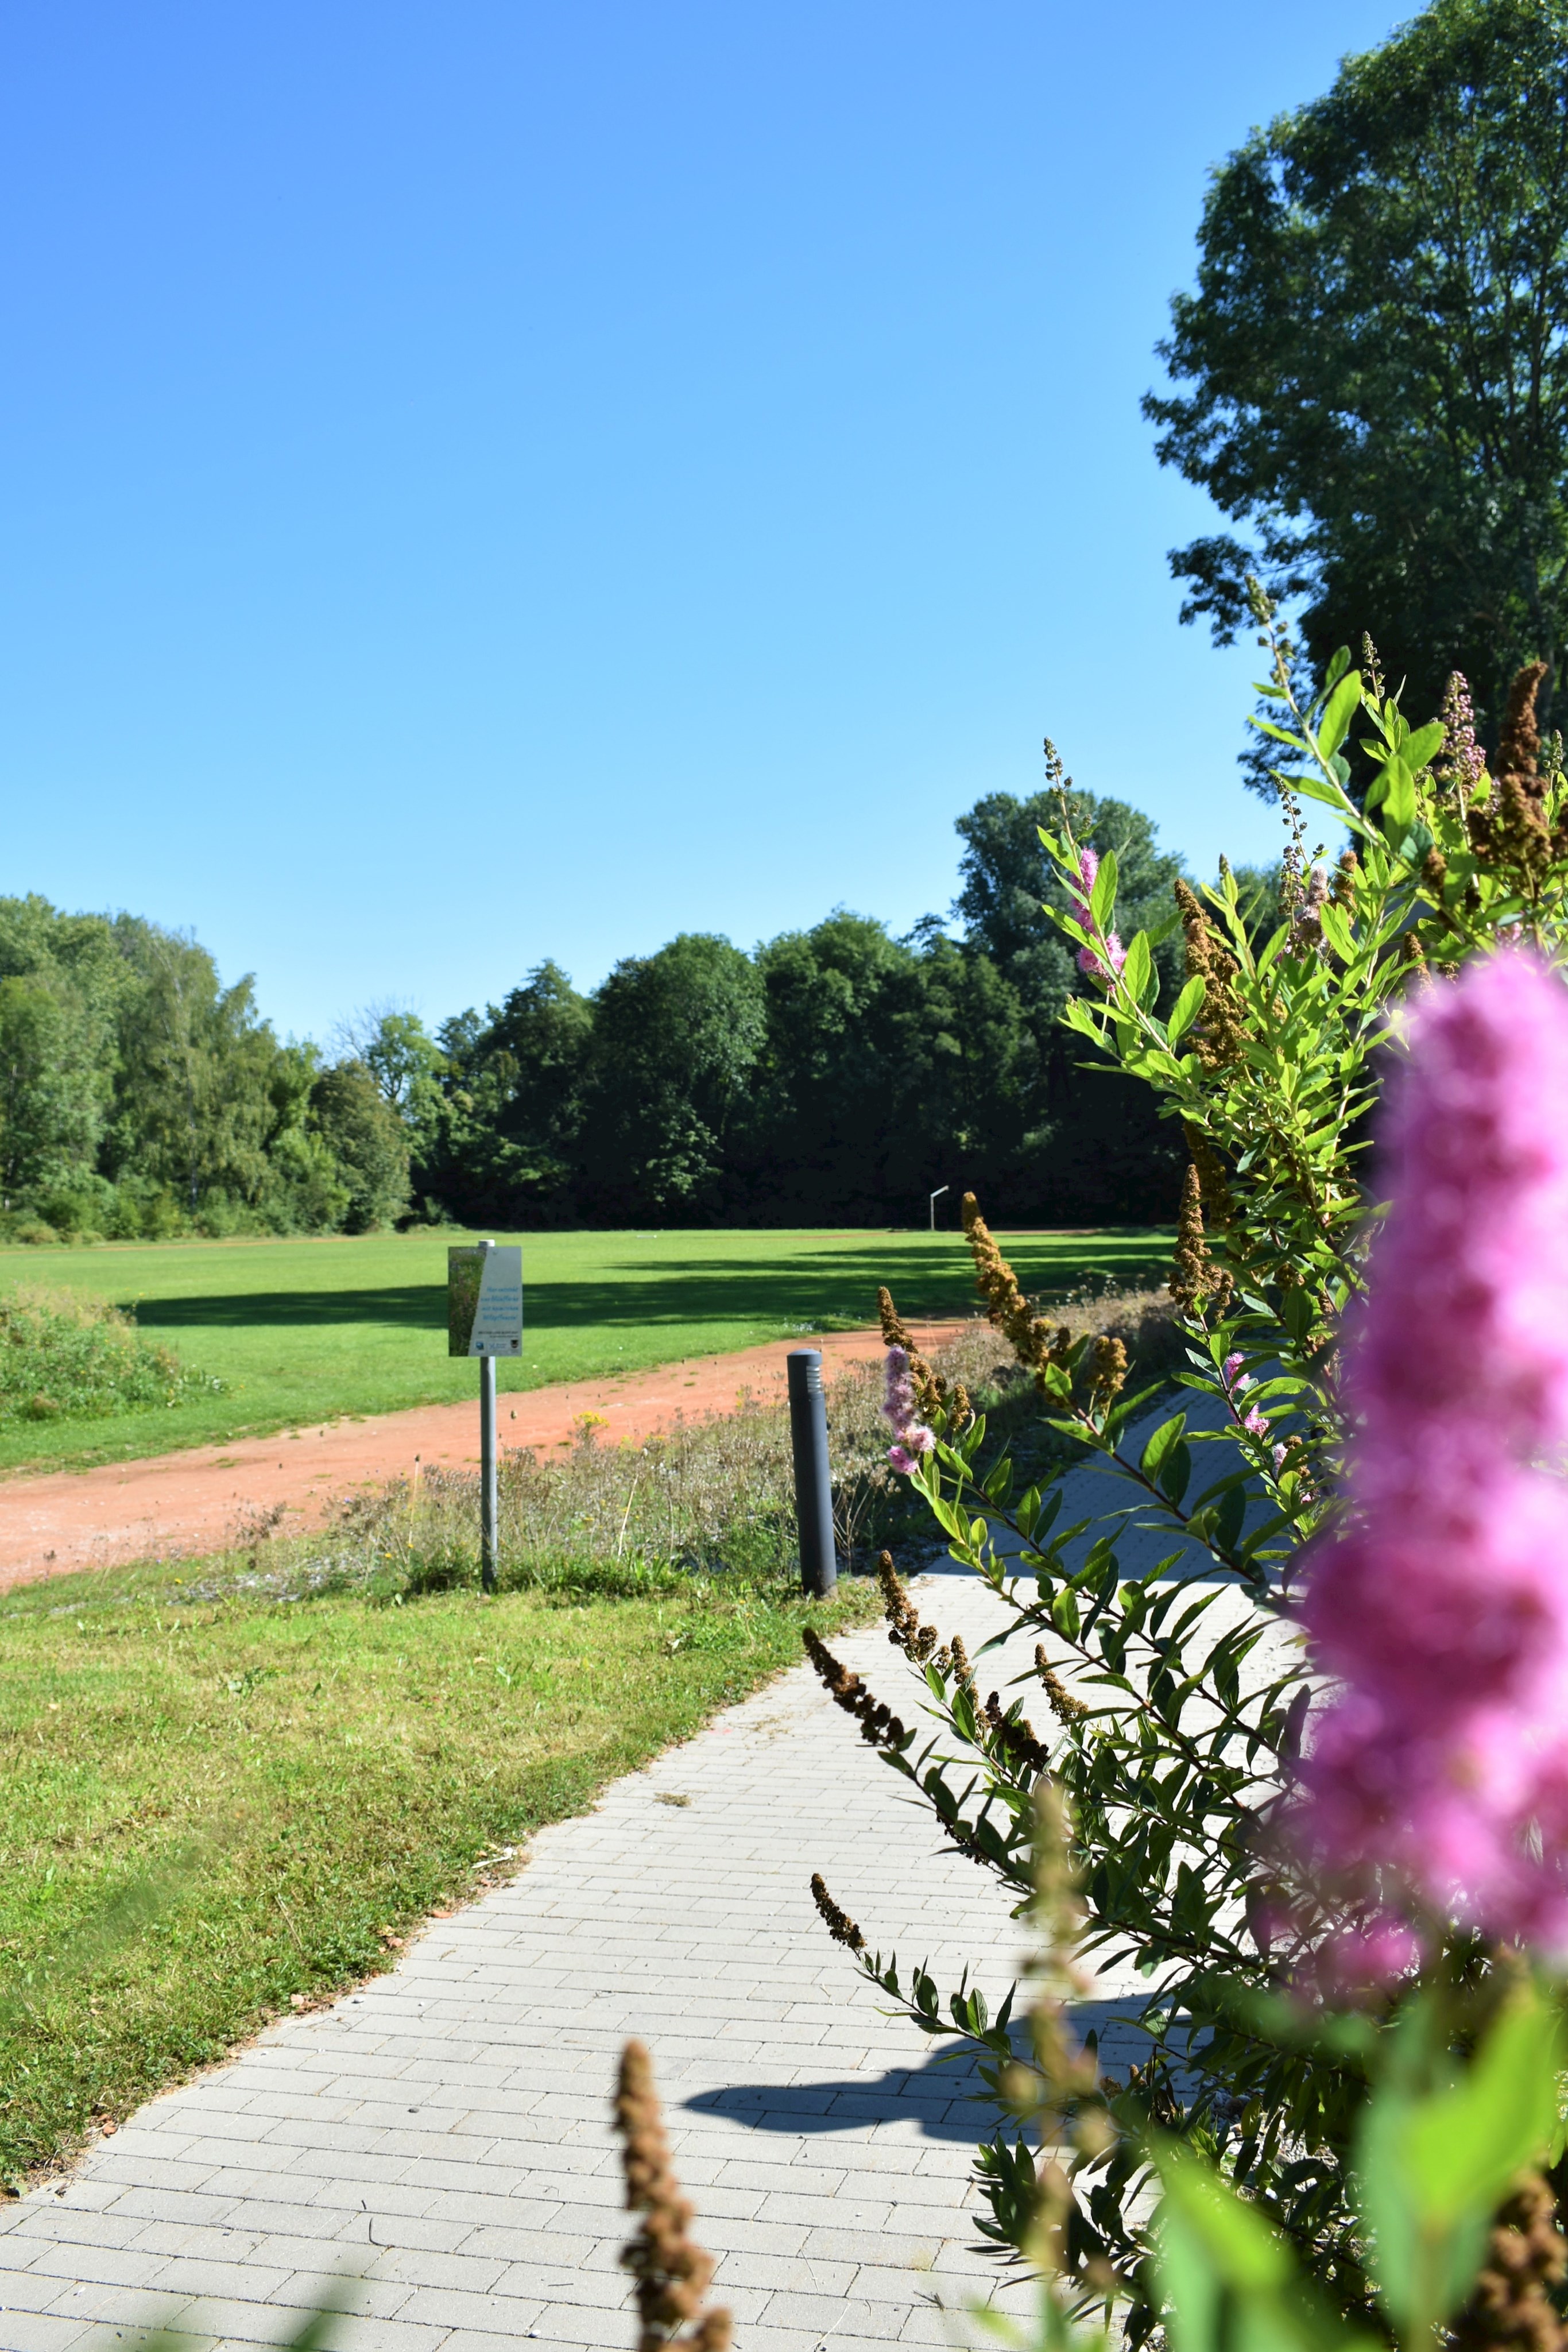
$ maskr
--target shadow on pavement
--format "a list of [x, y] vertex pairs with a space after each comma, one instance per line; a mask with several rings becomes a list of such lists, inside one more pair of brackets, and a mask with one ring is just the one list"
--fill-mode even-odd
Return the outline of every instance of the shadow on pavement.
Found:
[[[922, 2067], [891, 2067], [881, 2076], [724, 2086], [695, 2095], [682, 2103], [689, 2113], [717, 2115], [761, 2131], [800, 2135], [825, 2134], [885, 2122], [916, 2122], [924, 2138], [972, 2146], [991, 2130], [995, 2113], [974, 2063], [933, 2053]], [[1134, 2024], [1148, 1996], [1137, 1995], [1085, 2002], [1073, 2008], [1073, 2023], [1079, 2035], [1098, 2032], [1103, 2060], [1111, 2071], [1123, 2071], [1147, 2053], [1147, 2042]]]

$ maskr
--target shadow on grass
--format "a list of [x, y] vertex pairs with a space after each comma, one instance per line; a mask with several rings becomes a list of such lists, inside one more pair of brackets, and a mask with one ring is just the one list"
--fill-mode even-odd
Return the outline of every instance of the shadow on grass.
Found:
[[[874, 1324], [878, 1284], [890, 1286], [904, 1314], [919, 1318], [957, 1317], [976, 1310], [967, 1254], [957, 1249], [934, 1261], [928, 1244], [912, 1246], [898, 1236], [868, 1235], [864, 1248], [796, 1255], [778, 1265], [703, 1255], [684, 1263], [672, 1253], [595, 1276], [528, 1280], [525, 1243], [526, 1315], [529, 1326], [549, 1329], [664, 1325], [847, 1322]], [[447, 1321], [445, 1285], [427, 1282], [303, 1291], [275, 1290], [139, 1299], [132, 1311], [142, 1328], [377, 1326], [440, 1330]], [[1007, 1244], [1026, 1286], [1058, 1294], [1093, 1276], [1130, 1286], [1166, 1277], [1170, 1243], [1166, 1234], [1140, 1231], [1069, 1241], [1025, 1237]]]

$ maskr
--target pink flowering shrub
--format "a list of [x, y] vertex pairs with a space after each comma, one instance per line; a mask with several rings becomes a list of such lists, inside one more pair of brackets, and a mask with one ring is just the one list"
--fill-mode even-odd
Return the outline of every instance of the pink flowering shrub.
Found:
[[915, 1397], [908, 1354], [903, 1347], [894, 1346], [887, 1350], [883, 1413], [894, 1431], [895, 1442], [888, 1450], [888, 1461], [896, 1471], [907, 1475], [915, 1471], [921, 1456], [932, 1451], [936, 1442], [934, 1432], [920, 1420]]
[[[1108, 979], [1124, 968], [1125, 953], [1118, 934], [1113, 930], [1108, 933], [1104, 943], [1111, 968], [1108, 972], [1104, 961], [1088, 947], [1080, 948], [1075, 960], [1080, 970], [1092, 977]], [[1075, 889], [1071, 899], [1072, 916], [1086, 929], [1091, 929], [1092, 920], [1088, 900], [1099, 871], [1100, 859], [1093, 847], [1085, 847], [1081, 851], [1082, 896]]]
[[1568, 1439], [1568, 988], [1531, 953], [1509, 950], [1477, 961], [1420, 999], [1410, 1028], [1408, 1065], [1393, 1085], [1382, 1132], [1381, 1190], [1392, 1202], [1372, 1249], [1367, 1294], [1347, 1332], [1343, 1389], [1352, 1427], [1342, 1528], [1312, 1547], [1303, 1614], [1320, 1663], [1341, 1686], [1321, 1717], [1304, 1769], [1312, 1831], [1338, 1864], [1396, 1869], [1427, 1906], [1457, 1912], [1490, 1934], [1568, 1945], [1568, 1491], [1555, 1461]]

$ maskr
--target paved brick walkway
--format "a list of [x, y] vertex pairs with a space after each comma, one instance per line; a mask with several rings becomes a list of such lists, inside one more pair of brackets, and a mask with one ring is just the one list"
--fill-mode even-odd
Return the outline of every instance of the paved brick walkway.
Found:
[[[1019, 1938], [992, 1881], [937, 1845], [930, 1818], [800, 1669], [611, 1790], [592, 1815], [541, 1832], [517, 1880], [427, 1931], [390, 1974], [328, 2010], [278, 2025], [233, 2063], [153, 2103], [88, 2156], [71, 2180], [0, 2210], [0, 2352], [53, 2352], [125, 2342], [153, 2318], [233, 2347], [283, 2342], [337, 2279], [357, 2312], [333, 2331], [347, 2352], [492, 2352], [529, 2338], [562, 2348], [632, 2345], [635, 2334], [617, 2256], [627, 2231], [607, 2105], [622, 2041], [635, 2032], [652, 2046], [681, 2177], [698, 2209], [697, 2236], [721, 2258], [716, 2287], [736, 2315], [739, 2352], [852, 2352], [850, 2347], [976, 2340], [952, 2313], [997, 2288], [998, 2268], [975, 2250], [968, 2168], [979, 2111], [913, 2028], [891, 2016], [817, 1923], [807, 1882], [816, 1868], [874, 1943], [954, 1981], [967, 1958], [993, 1993], [1011, 1976]], [[976, 1579], [951, 1573], [920, 1580], [922, 1610], [975, 1647], [998, 1626], [999, 1607]], [[906, 1710], [915, 1686], [879, 1632], [843, 1642], [840, 1652]], [[1071, 1515], [1113, 1507], [1125, 1495], [1078, 1473]]]
[[[1003, 1984], [1018, 1945], [1003, 1899], [972, 1865], [936, 1853], [930, 1822], [801, 1669], [609, 1792], [594, 1814], [542, 1832], [517, 1880], [427, 1931], [392, 1973], [328, 2010], [278, 2025], [233, 2063], [152, 2103], [88, 2157], [63, 2193], [37, 2191], [0, 2214], [0, 2347], [24, 2352], [113, 2345], [154, 2317], [234, 2347], [282, 2342], [336, 2276], [357, 2283], [337, 2341], [372, 2352], [492, 2352], [529, 2337], [559, 2347], [631, 2346], [635, 2332], [616, 2257], [627, 2231], [607, 2105], [622, 2041], [635, 2032], [652, 2047], [677, 2159], [745, 2352], [949, 2341], [930, 2297], [960, 2302], [990, 2289], [996, 2267], [971, 2251], [966, 2185], [977, 2112], [910, 2027], [891, 2018], [816, 1920], [807, 1881], [816, 1867], [873, 1939], [952, 1973], [978, 1950]], [[970, 1579], [936, 1578], [945, 1621], [983, 1639], [994, 1603]], [[900, 1698], [907, 1671], [879, 1634], [857, 1634], [842, 1652]]]

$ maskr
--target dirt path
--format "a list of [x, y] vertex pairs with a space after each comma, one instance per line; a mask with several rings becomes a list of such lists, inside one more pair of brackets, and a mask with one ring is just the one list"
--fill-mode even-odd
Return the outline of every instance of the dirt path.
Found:
[[[476, 1400], [315, 1426], [131, 1463], [17, 1478], [0, 1484], [0, 1589], [46, 1576], [145, 1558], [211, 1551], [238, 1541], [265, 1516], [281, 1509], [280, 1533], [299, 1533], [321, 1522], [346, 1491], [411, 1471], [417, 1461], [458, 1466], [478, 1462], [478, 1412]], [[779, 1340], [732, 1353], [687, 1360], [641, 1372], [548, 1387], [499, 1399], [499, 1433], [503, 1446], [547, 1447], [569, 1443], [585, 1413], [602, 1417], [606, 1443], [643, 1439], [685, 1416], [733, 1410], [741, 1391], [781, 1399], [789, 1349], [809, 1344], [821, 1349], [826, 1367], [876, 1359], [883, 1348], [879, 1332], [862, 1331]], [[922, 1344], [931, 1345], [963, 1327], [956, 1323], [916, 1327]]]

